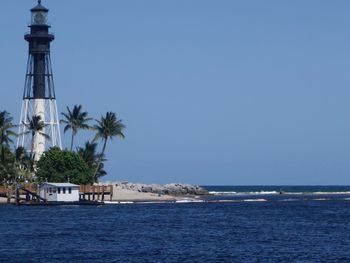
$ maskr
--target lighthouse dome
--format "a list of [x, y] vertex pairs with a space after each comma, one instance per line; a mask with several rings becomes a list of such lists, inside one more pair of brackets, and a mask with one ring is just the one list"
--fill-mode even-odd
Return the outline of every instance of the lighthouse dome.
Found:
[[30, 10], [32, 12], [36, 12], [40, 11], [47, 12], [50, 10], [48, 9], [42, 5], [41, 4], [41, 0], [39, 0], [37, 5]]

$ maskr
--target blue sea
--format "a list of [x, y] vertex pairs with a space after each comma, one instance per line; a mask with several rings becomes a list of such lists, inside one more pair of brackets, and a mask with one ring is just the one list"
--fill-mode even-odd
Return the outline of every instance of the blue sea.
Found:
[[350, 186], [206, 186], [213, 195], [204, 202], [135, 204], [127, 204], [96, 206], [38, 206], [34, 207], [6, 205], [0, 206], [0, 231], [1, 235], [0, 252], [0, 262], [350, 262]]

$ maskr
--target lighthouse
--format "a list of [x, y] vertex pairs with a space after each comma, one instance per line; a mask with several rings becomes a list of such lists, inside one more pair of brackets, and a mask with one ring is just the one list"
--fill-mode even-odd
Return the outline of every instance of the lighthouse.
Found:
[[39, 160], [44, 151], [50, 147], [57, 147], [62, 148], [61, 143], [60, 131], [57, 106], [56, 99], [50, 53], [50, 44], [54, 39], [54, 35], [49, 32], [48, 15], [49, 10], [41, 4], [41, 0], [38, 0], [38, 4], [30, 10], [31, 12], [30, 32], [25, 34], [24, 38], [28, 43], [28, 59], [23, 96], [20, 120], [19, 125], [19, 135], [17, 141], [17, 147], [22, 146], [29, 153], [34, 155], [35, 160]]

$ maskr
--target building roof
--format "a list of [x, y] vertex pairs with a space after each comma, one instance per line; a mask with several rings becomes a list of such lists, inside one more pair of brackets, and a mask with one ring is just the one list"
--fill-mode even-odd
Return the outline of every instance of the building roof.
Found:
[[47, 182], [43, 183], [40, 187], [41, 187], [45, 185], [50, 185], [56, 187], [79, 187], [79, 185], [68, 183], [54, 183]]

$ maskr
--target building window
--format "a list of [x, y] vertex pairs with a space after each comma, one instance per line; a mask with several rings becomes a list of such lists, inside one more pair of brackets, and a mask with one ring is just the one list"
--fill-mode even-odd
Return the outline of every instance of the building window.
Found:
[[71, 194], [72, 192], [72, 190], [70, 186], [68, 189], [68, 193]]
[[63, 194], [67, 193], [66, 192], [66, 188], [64, 186], [63, 188]]
[[61, 192], [61, 188], [59, 187], [56, 189], [58, 190], [58, 194], [62, 193]]
[[53, 188], [53, 193], [56, 193], [56, 188]]
[[52, 193], [52, 188], [50, 186], [49, 191], [49, 193]]

